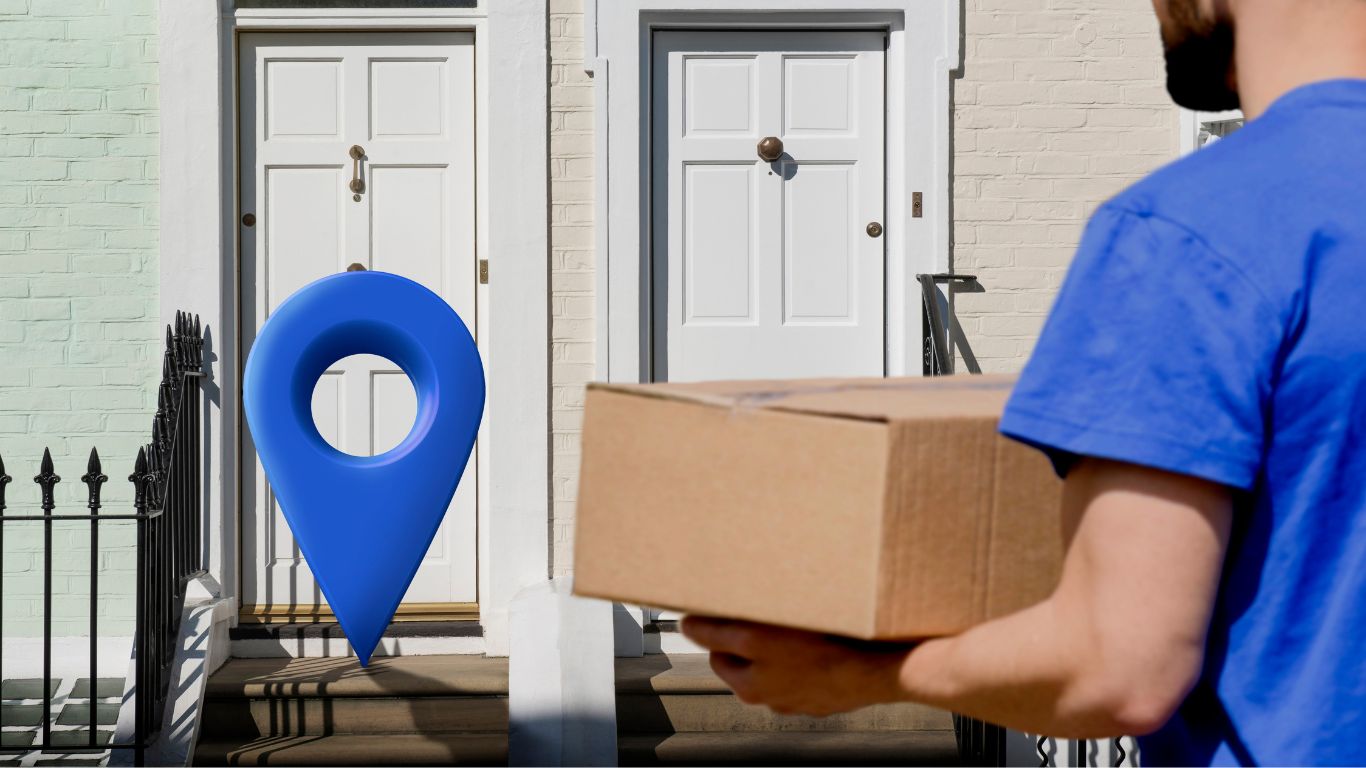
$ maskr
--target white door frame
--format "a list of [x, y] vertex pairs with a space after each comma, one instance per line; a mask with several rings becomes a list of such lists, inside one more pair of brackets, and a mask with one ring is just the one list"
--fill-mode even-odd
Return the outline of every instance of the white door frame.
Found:
[[[477, 258], [490, 260], [491, 283], [480, 287], [477, 326], [489, 384], [479, 464], [479, 599], [487, 653], [506, 655], [508, 604], [521, 588], [549, 578], [549, 420], [548, 404], [548, 147], [545, 121], [524, 119], [546, 110], [548, 77], [527, 77], [527, 72], [546, 72], [547, 0], [478, 0], [465, 8], [323, 8], [237, 7], [235, 0], [159, 0], [158, 15], [160, 57], [161, 199], [160, 305], [163, 322], [181, 308], [199, 312], [209, 330], [206, 436], [212, 443], [205, 458], [206, 564], [224, 596], [240, 600], [240, 454], [239, 288], [237, 129], [237, 35], [241, 31], [457, 30], [474, 32], [476, 43], [476, 149]], [[525, 296], [542, 296], [544, 301], [526, 303]]]
[[[838, 13], [828, 0], [587, 0], [585, 67], [595, 77], [595, 158], [598, 378], [614, 381], [644, 381], [649, 373], [649, 297], [650, 201], [649, 112], [653, 31], [659, 29], [882, 29], [887, 31], [887, 222], [887, 369], [890, 375], [916, 375], [921, 366], [917, 272], [947, 271], [951, 224], [950, 72], [962, 66], [961, 0], [840, 0]], [[924, 194], [924, 217], [913, 219], [909, 202], [914, 191]]]
[[[921, 327], [917, 273], [948, 271], [951, 228], [951, 72], [962, 67], [962, 0], [585, 0], [585, 69], [595, 78], [596, 376], [599, 380], [633, 382], [648, 381], [651, 355], [650, 308], [651, 197], [650, 114], [654, 30], [664, 29], [881, 29], [886, 31], [886, 222], [886, 368], [889, 375], [919, 375]], [[644, 613], [637, 607], [618, 608], [617, 655], [642, 654]], [[910, 203], [913, 191], [923, 193], [923, 218], [913, 218]]]

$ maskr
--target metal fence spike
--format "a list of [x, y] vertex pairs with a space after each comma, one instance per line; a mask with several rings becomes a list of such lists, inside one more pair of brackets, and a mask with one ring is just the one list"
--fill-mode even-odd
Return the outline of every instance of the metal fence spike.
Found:
[[140, 447], [136, 459], [133, 473], [129, 475], [128, 481], [134, 485], [134, 505], [141, 511], [146, 505], [146, 494], [145, 479], [147, 475], [147, 457], [145, 448]]
[[101, 491], [101, 485], [109, 479], [102, 472], [102, 467], [96, 448], [92, 448], [88, 463], [88, 471], [80, 480], [87, 485], [88, 493], [88, 508], [96, 515], [101, 505], [100, 495]]
[[54, 486], [62, 480], [56, 473], [49, 449], [45, 448], [43, 458], [40, 465], [40, 473], [34, 477], [34, 482], [40, 485], [42, 492], [42, 506], [45, 512], [50, 512], [55, 508], [54, 495]]
[[5, 487], [8, 483], [12, 482], [12, 478], [6, 474], [2, 456], [0, 459], [0, 513], [5, 509]]

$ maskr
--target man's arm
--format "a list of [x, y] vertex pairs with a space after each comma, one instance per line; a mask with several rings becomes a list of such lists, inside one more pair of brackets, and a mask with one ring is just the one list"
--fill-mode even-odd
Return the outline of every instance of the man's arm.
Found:
[[1085, 459], [1068, 475], [1063, 500], [1064, 529], [1068, 544], [1060, 583], [1051, 598], [1024, 611], [983, 624], [957, 636], [930, 640], [907, 650], [859, 647], [814, 634], [734, 622], [694, 619], [685, 620], [684, 633], [713, 651], [712, 667], [745, 701], [767, 704], [779, 711], [826, 714], [899, 698], [919, 701], [1025, 731], [1075, 738], [1142, 734], [1160, 727], [1180, 704], [1198, 677], [1231, 522], [1231, 493], [1226, 487], [1199, 479], [1122, 463]]

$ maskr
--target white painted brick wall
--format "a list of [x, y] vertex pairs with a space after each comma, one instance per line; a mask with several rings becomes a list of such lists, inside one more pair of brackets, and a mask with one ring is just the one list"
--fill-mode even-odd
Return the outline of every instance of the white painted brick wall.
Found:
[[969, 348], [958, 359], [959, 372], [970, 355], [984, 372], [1013, 372], [1023, 367], [1072, 257], [1086, 219], [1098, 204], [1179, 153], [1178, 113], [1163, 89], [1164, 69], [1156, 23], [1149, 0], [966, 0], [965, 69], [955, 86], [954, 270], [977, 275], [984, 293], [955, 293], [954, 306]]
[[572, 530], [580, 454], [580, 436], [584, 385], [595, 376], [594, 355], [593, 152], [593, 85], [583, 66], [584, 17], [582, 0], [549, 0], [550, 76], [551, 233], [551, 317], [553, 564], [555, 576], [572, 572]]
[[[33, 512], [40, 497], [33, 481], [44, 446], [50, 447], [62, 482], [56, 488], [60, 512], [83, 512], [86, 489], [80, 481], [91, 445], [99, 447], [109, 479], [103, 491], [107, 511], [127, 512], [132, 490], [127, 480], [136, 446], [147, 438], [159, 370], [157, 314], [157, 165], [155, 0], [0, 0], [0, 453], [13, 480], [6, 495], [10, 514]], [[41, 630], [41, 527], [5, 529], [5, 636], [35, 634]], [[54, 606], [57, 633], [85, 633], [89, 551], [87, 524], [56, 524], [54, 584], [66, 596]], [[132, 615], [131, 529], [101, 532], [103, 632], [120, 631], [115, 617]]]

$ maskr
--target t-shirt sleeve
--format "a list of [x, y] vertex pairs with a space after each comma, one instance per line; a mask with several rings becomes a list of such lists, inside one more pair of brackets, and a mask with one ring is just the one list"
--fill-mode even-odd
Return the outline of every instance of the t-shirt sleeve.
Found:
[[999, 428], [1006, 435], [1045, 450], [1062, 476], [1081, 455], [1111, 459], [1203, 478], [1240, 489], [1251, 489], [1262, 465], [1269, 399], [1282, 337], [1282, 320], [1270, 300], [1247, 276], [1188, 229], [1159, 217], [1135, 213], [1112, 206], [1102, 207], [1092, 219], [1035, 350], [1008, 402]]

